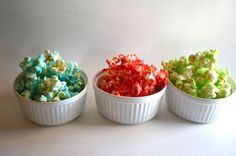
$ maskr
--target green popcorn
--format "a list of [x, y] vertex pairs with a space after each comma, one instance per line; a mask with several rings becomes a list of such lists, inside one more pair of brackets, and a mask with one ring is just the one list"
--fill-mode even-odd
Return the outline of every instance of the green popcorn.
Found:
[[81, 71], [79, 68], [77, 63], [73, 61], [64, 61], [60, 55], [59, 51], [55, 51], [51, 52], [47, 49], [44, 54], [40, 54], [36, 59], [31, 57], [25, 57], [23, 61], [19, 64], [22, 69], [22, 73], [20, 77], [16, 81], [15, 85], [17, 92], [26, 98], [33, 100], [44, 102], [50, 102], [63, 100], [74, 96], [83, 90], [85, 86], [85, 82], [83, 80], [81, 76]]
[[195, 81], [192, 79], [190, 79], [189, 82], [182, 83], [182, 85], [179, 89], [183, 90], [184, 92], [193, 96], [197, 96], [197, 89]]
[[175, 60], [171, 60], [168, 62], [164, 62], [163, 60], [162, 65], [165, 69], [166, 69], [171, 72], [175, 72]]
[[189, 60], [189, 64], [193, 65], [193, 68], [198, 68], [196, 69], [204, 67], [205, 68], [211, 68], [215, 66], [216, 64], [216, 54], [219, 53], [215, 50], [211, 50], [209, 51], [199, 52], [193, 55], [190, 55], [188, 59]]
[[226, 82], [227, 82], [228, 78], [230, 75], [229, 71], [226, 69], [218, 69], [217, 71], [219, 78], [219, 80]]
[[210, 51], [205, 51], [190, 55], [187, 60], [186, 57], [180, 57], [179, 59], [171, 60], [168, 62], [162, 62], [162, 66], [169, 71], [169, 78], [172, 83], [178, 88], [184, 92], [193, 96], [204, 98], [223, 98], [231, 95], [231, 87], [229, 83], [228, 84], [228, 79], [230, 75], [229, 70], [225, 69], [218, 68], [216, 57], [218, 52], [215, 50], [208, 50]]
[[173, 72], [175, 73], [171, 73], [169, 76], [169, 79], [174, 82], [178, 81], [182, 81], [186, 79], [185, 78], [183, 75]]
[[219, 91], [219, 90], [216, 86], [211, 83], [208, 83], [202, 90], [202, 96], [201, 94], [202, 98], [205, 98], [212, 99], [216, 98], [217, 94]]
[[186, 69], [187, 70], [183, 73], [183, 77], [186, 78], [184, 79], [188, 81], [191, 80], [193, 74], [191, 69]]
[[229, 96], [231, 93], [231, 86], [228, 82], [224, 82], [220, 81], [222, 82], [218, 82], [216, 85], [219, 90], [217, 97], [218, 95], [218, 98], [221, 98]]
[[202, 67], [197, 67], [199, 68], [194, 68], [192, 69], [194, 76], [200, 76], [204, 75], [207, 70], [208, 72], [208, 68]]
[[175, 86], [181, 90], [182, 90], [184, 83], [182, 80], [178, 80], [175, 82]]
[[214, 70], [210, 69], [212, 70], [207, 70], [204, 74], [204, 78], [206, 81], [207, 82], [213, 83], [213, 84], [217, 82], [218, 78], [218, 73]]
[[205, 86], [205, 81], [204, 77], [200, 76], [196, 76], [198, 77], [195, 77], [195, 80], [197, 88], [200, 90]]
[[186, 57], [183, 56], [178, 60], [177, 61], [175, 69], [177, 72], [178, 73], [182, 73], [187, 69], [188, 65], [188, 61]]
[[184, 57], [182, 57], [179, 59], [172, 60], [168, 62], [162, 62], [163, 67], [169, 71], [174, 71], [178, 73], [183, 73], [186, 69], [188, 65], [188, 61], [186, 57], [182, 56]]

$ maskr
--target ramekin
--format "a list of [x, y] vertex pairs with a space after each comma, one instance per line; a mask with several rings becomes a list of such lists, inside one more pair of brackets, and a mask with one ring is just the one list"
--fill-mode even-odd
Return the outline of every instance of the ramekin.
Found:
[[161, 102], [164, 94], [166, 90], [166, 86], [160, 91], [154, 94], [148, 96], [138, 97], [134, 97], [116, 96], [108, 93], [100, 89], [97, 85], [101, 77], [102, 73], [103, 72], [98, 72], [93, 79], [93, 85], [96, 101], [97, 109], [100, 114], [106, 118], [115, 122], [122, 124], [138, 124], [146, 122], [150, 120], [155, 117], [158, 113]]
[[231, 85], [232, 89], [232, 93], [229, 97], [218, 99], [207, 99], [195, 97], [187, 94], [177, 88], [169, 81], [168, 85], [167, 86], [166, 99], [167, 105], [169, 110], [178, 116], [189, 121], [199, 123], [212, 123], [216, 121], [219, 117], [223, 109], [223, 107], [227, 107], [227, 106], [231, 101], [232, 97], [235, 93], [236, 85], [232, 78], [229, 78], [229, 82]]
[[88, 87], [88, 79], [86, 74], [82, 70], [82, 77], [85, 82], [85, 86], [83, 90], [81, 92], [74, 96], [70, 98], [61, 101], [53, 102], [40, 102], [27, 99], [23, 97], [16, 91], [15, 86], [16, 81], [19, 76], [19, 74], [16, 78], [14, 82], [14, 91], [23, 113], [26, 119], [30, 120], [32, 122], [40, 125], [49, 126], [55, 126], [64, 124], [71, 121], [79, 116], [83, 111], [85, 106], [86, 98]]

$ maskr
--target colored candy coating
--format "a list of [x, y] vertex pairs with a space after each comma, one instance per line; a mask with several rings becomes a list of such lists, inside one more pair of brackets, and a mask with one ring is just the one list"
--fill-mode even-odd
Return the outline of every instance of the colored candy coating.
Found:
[[97, 86], [104, 91], [114, 95], [121, 96], [135, 97], [151, 95], [159, 91], [164, 88], [167, 83], [168, 71], [163, 69], [158, 73], [154, 65], [150, 65], [150, 66], [146, 64], [134, 54], [129, 54], [127, 55], [121, 54], [116, 57], [113, 57], [112, 60], [107, 59], [108, 68], [103, 69], [102, 73], [101, 82]]
[[178, 59], [172, 60], [168, 62], [161, 62], [164, 68], [169, 71], [169, 78], [172, 83], [178, 88], [184, 92], [193, 96], [210, 99], [221, 98], [227, 97], [227, 96], [231, 95], [231, 85], [227, 82], [230, 75], [229, 71], [226, 69], [222, 69], [218, 67], [216, 58], [217, 52], [216, 50], [211, 50], [207, 51], [199, 52], [188, 57], [183, 56]]
[[37, 59], [30, 57], [25, 57], [23, 61], [18, 65], [22, 68], [22, 72], [16, 82], [15, 86], [18, 93], [25, 98], [38, 101], [45, 102], [50, 102], [63, 100], [71, 97], [77, 94], [82, 91], [85, 86], [85, 83], [81, 76], [81, 71], [79, 68], [77, 63], [73, 61], [64, 61], [60, 55], [59, 51], [52, 51], [46, 50], [44, 54], [40, 54]]

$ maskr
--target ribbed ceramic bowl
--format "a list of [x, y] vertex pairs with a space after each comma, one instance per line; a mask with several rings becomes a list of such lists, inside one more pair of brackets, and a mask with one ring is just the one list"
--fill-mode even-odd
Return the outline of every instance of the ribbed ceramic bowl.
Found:
[[164, 88], [159, 92], [152, 95], [141, 97], [134, 97], [116, 96], [103, 91], [97, 86], [101, 78], [101, 72], [98, 72], [95, 76], [93, 80], [93, 86], [95, 94], [97, 108], [98, 112], [106, 118], [113, 121], [123, 124], [138, 124], [143, 123], [150, 120], [155, 117], [158, 113], [162, 98], [166, 90], [166, 87]]
[[221, 107], [227, 107], [227, 106], [231, 101], [236, 89], [236, 85], [234, 81], [230, 78], [229, 81], [232, 87], [232, 94], [228, 97], [220, 99], [206, 99], [202, 98], [194, 97], [183, 92], [177, 88], [169, 81], [168, 86], [167, 84], [166, 100], [169, 110], [178, 116], [184, 119], [188, 120], [192, 122], [203, 123], [212, 123], [216, 121], [220, 115], [223, 108]]
[[85, 82], [85, 87], [81, 92], [74, 96], [70, 98], [61, 101], [55, 102], [41, 102], [30, 100], [27, 99], [23, 97], [16, 91], [15, 86], [16, 81], [19, 76], [15, 79], [14, 86], [15, 95], [16, 95], [18, 103], [19, 103], [25, 118], [35, 123], [40, 125], [51, 126], [61, 125], [71, 121], [77, 117], [83, 112], [85, 105], [86, 97], [88, 86], [88, 79], [85, 73], [83, 71], [82, 73], [82, 77]]

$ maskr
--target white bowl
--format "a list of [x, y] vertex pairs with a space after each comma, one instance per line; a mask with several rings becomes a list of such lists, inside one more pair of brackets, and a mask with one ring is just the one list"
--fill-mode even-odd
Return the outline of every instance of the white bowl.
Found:
[[97, 108], [98, 112], [106, 118], [113, 121], [123, 124], [139, 124], [150, 120], [155, 117], [158, 113], [161, 102], [166, 89], [166, 86], [160, 91], [154, 94], [148, 96], [138, 97], [134, 97], [116, 96], [108, 93], [100, 89], [97, 85], [101, 77], [102, 72], [98, 72], [95, 76], [93, 80], [93, 86], [95, 94]]
[[187, 94], [177, 88], [169, 81], [168, 86], [167, 84], [166, 100], [169, 110], [178, 116], [182, 118], [193, 122], [202, 123], [212, 123], [216, 121], [220, 115], [223, 108], [221, 107], [227, 107], [227, 106], [230, 102], [231, 98], [234, 94], [236, 89], [236, 85], [234, 81], [230, 77], [229, 81], [232, 87], [232, 92], [233, 92], [229, 97], [218, 99], [207, 99], [195, 97]]
[[88, 79], [85, 73], [83, 71], [82, 73], [82, 77], [85, 82], [85, 87], [81, 92], [74, 96], [70, 98], [61, 101], [53, 102], [41, 102], [30, 100], [27, 99], [23, 97], [16, 91], [15, 86], [16, 81], [19, 76], [15, 79], [14, 86], [15, 95], [16, 95], [18, 103], [19, 103], [25, 118], [35, 123], [40, 125], [51, 126], [61, 125], [71, 121], [79, 116], [83, 111], [85, 106], [87, 90], [88, 90]]

